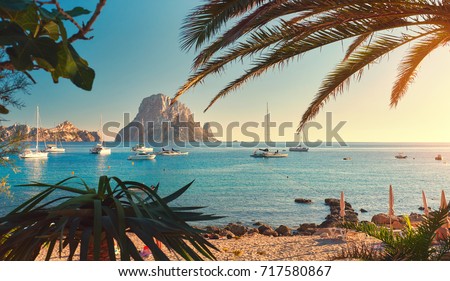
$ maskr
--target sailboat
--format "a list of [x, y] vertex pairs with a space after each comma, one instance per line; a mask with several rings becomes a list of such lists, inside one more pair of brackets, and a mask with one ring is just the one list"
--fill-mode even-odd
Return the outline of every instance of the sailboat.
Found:
[[144, 143], [135, 145], [132, 149], [132, 151], [139, 152], [153, 152], [153, 148], [151, 147], [146, 147], [145, 144], [146, 144], [145, 137], [145, 127], [143, 119], [142, 118], [141, 122], [143, 126], [143, 142]]
[[107, 155], [111, 154], [111, 149], [103, 146], [103, 132], [102, 125], [103, 127], [102, 118], [101, 116], [100, 124], [100, 128], [101, 134], [100, 143], [97, 143], [94, 147], [90, 149], [90, 153], [92, 154]]
[[46, 147], [45, 152], [52, 153], [64, 153], [66, 149], [61, 146], [62, 147], [58, 147], [58, 145], [56, 135], [55, 136], [55, 143], [53, 144], [47, 144]]
[[19, 157], [23, 159], [39, 159], [48, 158], [48, 153], [46, 152], [39, 151], [39, 108], [37, 105], [36, 114], [36, 145], [35, 150], [28, 149], [24, 150], [24, 152], [19, 154]]

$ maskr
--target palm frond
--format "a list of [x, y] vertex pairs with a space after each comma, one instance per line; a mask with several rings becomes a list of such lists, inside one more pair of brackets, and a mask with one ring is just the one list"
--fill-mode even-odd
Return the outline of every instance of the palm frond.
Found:
[[376, 62], [376, 61], [399, 47], [431, 34], [437, 31], [433, 30], [415, 35], [405, 35], [401, 36], [387, 35], [381, 35], [368, 46], [362, 46], [359, 51], [355, 52], [346, 60], [340, 63], [324, 80], [316, 96], [303, 115], [298, 128], [299, 132], [306, 123], [317, 115], [319, 111], [330, 98], [343, 92], [345, 84], [349, 84], [352, 76], [359, 73], [359, 77], [360, 77], [364, 68]]
[[396, 80], [393, 87], [391, 97], [391, 107], [396, 107], [400, 99], [404, 96], [407, 91], [409, 86], [414, 80], [417, 74], [417, 68], [424, 58], [430, 54], [435, 49], [443, 44], [447, 43], [450, 39], [448, 32], [441, 30], [421, 40], [411, 47], [407, 55], [403, 59], [400, 64], [399, 68], [399, 72]]

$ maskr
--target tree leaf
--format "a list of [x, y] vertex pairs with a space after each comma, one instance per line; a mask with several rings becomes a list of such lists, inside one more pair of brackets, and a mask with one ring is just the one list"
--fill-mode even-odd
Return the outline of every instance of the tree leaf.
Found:
[[31, 5], [35, 3], [31, 0], [0, 0], [0, 10], [3, 14], [4, 11], [18, 11], [22, 10], [22, 11], [27, 9], [29, 5]]
[[34, 67], [33, 58], [39, 58], [44, 60], [54, 67], [58, 66], [58, 61], [57, 52], [58, 46], [52, 39], [44, 37], [36, 38], [31, 38], [27, 37], [27, 39], [17, 45], [5, 49], [10, 57], [11, 61], [16, 69], [21, 71], [28, 70], [32, 70]]
[[50, 21], [43, 26], [42, 35], [47, 35], [52, 39], [55, 41], [59, 39], [60, 35], [60, 32], [59, 25], [53, 21]]

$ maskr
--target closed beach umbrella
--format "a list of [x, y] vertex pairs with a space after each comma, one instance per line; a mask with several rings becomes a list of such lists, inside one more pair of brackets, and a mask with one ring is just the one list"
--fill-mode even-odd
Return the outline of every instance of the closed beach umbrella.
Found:
[[345, 203], [344, 192], [341, 192], [340, 201], [340, 215], [343, 219], [345, 216]]
[[389, 217], [394, 216], [394, 198], [392, 185], [390, 185], [389, 192], [389, 208], [388, 213]]
[[422, 193], [423, 204], [424, 210], [424, 215], [428, 217], [429, 215], [429, 211], [427, 201], [425, 194], [425, 193], [423, 190]]
[[[444, 190], [441, 191], [441, 196], [440, 209], [444, 209], [448, 207], [448, 205], [445, 194]], [[447, 218], [447, 226], [444, 225], [444, 227], [450, 227], [450, 221], [448, 217]]]
[[442, 190], [441, 193], [441, 197], [440, 208], [443, 209], [448, 207], [448, 203], [447, 202], [444, 190]]

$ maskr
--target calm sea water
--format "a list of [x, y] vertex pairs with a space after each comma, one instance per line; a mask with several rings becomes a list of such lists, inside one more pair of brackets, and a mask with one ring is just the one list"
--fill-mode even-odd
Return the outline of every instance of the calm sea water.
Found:
[[[116, 176], [124, 180], [132, 180], [150, 184], [160, 183], [160, 194], [167, 195], [195, 179], [191, 188], [172, 205], [185, 206], [206, 206], [204, 213], [223, 215], [227, 217], [209, 224], [222, 224], [239, 221], [248, 224], [258, 220], [276, 226], [284, 224], [294, 227], [302, 223], [310, 222], [321, 223], [328, 213], [328, 207], [323, 204], [325, 198], [338, 198], [343, 190], [347, 201], [357, 210], [364, 207], [369, 213], [360, 214], [360, 219], [368, 220], [376, 213], [387, 212], [388, 204], [388, 188], [391, 183], [394, 188], [396, 214], [408, 214], [413, 211], [418, 213], [418, 207], [422, 205], [421, 190], [426, 191], [429, 207], [438, 208], [441, 190], [445, 190], [450, 199], [450, 165], [446, 161], [450, 156], [450, 144], [423, 144], [353, 143], [346, 147], [324, 148], [311, 148], [308, 153], [289, 152], [289, 157], [281, 159], [259, 159], [248, 156], [255, 150], [251, 148], [224, 147], [212, 148], [205, 147], [184, 149], [189, 152], [189, 156], [169, 157], [158, 156], [154, 161], [130, 161], [126, 159], [130, 152], [130, 148], [113, 148], [110, 156], [91, 155], [87, 152], [93, 143], [69, 143], [64, 145], [67, 153], [49, 155], [48, 160], [23, 160], [12, 157], [20, 172], [14, 173], [8, 168], [0, 167], [0, 176], [8, 175], [14, 197], [12, 201], [0, 194], [0, 214], [3, 215], [24, 200], [40, 191], [36, 188], [22, 187], [16, 185], [37, 181], [48, 183], [55, 183], [74, 174], [84, 179], [89, 185], [95, 186], [100, 175]], [[300, 197], [313, 200], [313, 204], [305, 205], [295, 203], [294, 199]], [[394, 157], [399, 152], [404, 152], [409, 158], [400, 161]], [[433, 158], [438, 154], [442, 154], [444, 161], [437, 161]], [[351, 157], [352, 161], [343, 161], [343, 157]]]

